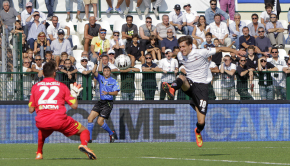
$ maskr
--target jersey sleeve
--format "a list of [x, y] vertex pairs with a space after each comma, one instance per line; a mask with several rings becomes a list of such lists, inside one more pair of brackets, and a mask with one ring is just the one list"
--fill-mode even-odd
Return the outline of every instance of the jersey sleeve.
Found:
[[206, 59], [207, 58], [215, 54], [216, 54], [216, 49], [211, 47], [210, 47], [206, 49], [201, 49], [202, 53], [203, 56], [204, 54]]
[[62, 84], [62, 89], [64, 90], [65, 94], [65, 100], [69, 105], [73, 105], [76, 101], [76, 99], [71, 95], [70, 91], [66, 85]]
[[94, 78], [98, 81], [99, 83], [103, 77], [102, 75], [98, 74], [98, 76]]
[[115, 80], [115, 84], [113, 86], [113, 92], [116, 91], [118, 91], [119, 93], [120, 89], [118, 82]]
[[31, 107], [36, 107], [35, 96], [35, 85], [34, 85], [31, 90], [31, 94], [28, 106]]

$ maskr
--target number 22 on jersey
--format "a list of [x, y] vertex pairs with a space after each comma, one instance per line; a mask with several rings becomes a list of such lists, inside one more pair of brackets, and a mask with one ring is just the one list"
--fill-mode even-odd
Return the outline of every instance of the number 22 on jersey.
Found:
[[[55, 98], [59, 93], [59, 91], [60, 91], [58, 86], [51, 86], [50, 88], [46, 86], [41, 86], [39, 89], [39, 91], [43, 91], [43, 92], [41, 96], [38, 101], [38, 103], [39, 105], [44, 104], [57, 104], [57, 100], [54, 100]], [[46, 100], [44, 100], [50, 91], [54, 91], [50, 97]]]

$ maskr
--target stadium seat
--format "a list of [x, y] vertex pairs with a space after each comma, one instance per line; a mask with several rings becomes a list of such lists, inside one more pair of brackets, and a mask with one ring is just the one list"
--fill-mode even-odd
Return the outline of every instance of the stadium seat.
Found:
[[104, 20], [100, 21], [102, 22], [98, 22], [101, 26], [102, 28], [107, 30], [107, 35], [110, 35], [108, 36], [106, 37], [108, 38], [112, 36], [109, 36], [113, 34], [113, 33], [111, 29], [110, 24], [108, 21]]
[[279, 53], [279, 59], [284, 60], [285, 57], [289, 57], [284, 49], [278, 49]]
[[70, 28], [70, 35], [75, 35], [76, 33], [76, 31], [75, 31], [73, 23], [70, 21], [68, 22], [63, 23]]
[[252, 21], [250, 20], [240, 20], [244, 22], [245, 22], [246, 25], [250, 24]]
[[84, 50], [73, 50], [73, 57], [75, 58], [76, 62], [76, 63], [80, 63], [81, 55], [83, 51]]
[[83, 46], [80, 42], [80, 40], [78, 36], [76, 35], [71, 35], [72, 37], [72, 41], [74, 45], [77, 45], [77, 49], [82, 50], [83, 48]]
[[[281, 22], [284, 29], [287, 29], [288, 25], [288, 22], [285, 20], [278, 20]], [[284, 32], [285, 34], [285, 31]]]
[[84, 35], [84, 30], [85, 24], [90, 23], [88, 21], [84, 21], [82, 22], [78, 22], [77, 27], [77, 31], [79, 35]]
[[121, 29], [122, 31], [122, 25], [126, 23], [126, 20], [122, 19], [119, 20], [114, 22], [113, 30], [115, 31], [116, 30], [120, 32], [120, 39], [121, 37], [121, 33], [122, 35]]

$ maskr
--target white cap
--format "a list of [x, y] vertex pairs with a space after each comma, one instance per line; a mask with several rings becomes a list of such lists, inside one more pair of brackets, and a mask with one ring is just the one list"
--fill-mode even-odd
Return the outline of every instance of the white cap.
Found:
[[83, 56], [82, 55], [81, 60], [87, 60], [89, 59], [85, 56]]
[[165, 53], [169, 52], [173, 52], [172, 51], [171, 49], [167, 49], [166, 48]]
[[116, 52], [112, 49], [110, 49], [107, 54], [108, 54], [108, 55], [113, 53], [114, 55], [115, 53]]

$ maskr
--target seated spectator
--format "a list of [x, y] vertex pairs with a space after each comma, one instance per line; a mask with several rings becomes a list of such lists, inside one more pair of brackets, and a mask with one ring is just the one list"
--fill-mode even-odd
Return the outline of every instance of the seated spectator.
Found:
[[98, 68], [98, 71], [103, 72], [104, 67], [107, 66], [111, 69], [111, 72], [116, 72], [120, 70], [114, 65], [115, 64], [109, 62], [109, 56], [107, 55], [103, 55], [101, 58]]
[[145, 63], [144, 52], [141, 50], [140, 45], [138, 42], [138, 34], [134, 34], [132, 37], [133, 42], [129, 47], [127, 51], [127, 53], [131, 60], [131, 66], [134, 67], [135, 65], [135, 60], [141, 61], [142, 64]]
[[[207, 48], [215, 47], [215, 46], [212, 41], [212, 33], [208, 32], [207, 32], [205, 36], [206, 38], [206, 42], [205, 40], [202, 44], [201, 42], [200, 48], [202, 48], [200, 49]], [[219, 41], [218, 42], [219, 44]]]
[[[211, 72], [211, 74], [216, 74], [220, 72], [219, 68], [218, 67], [215, 63], [216, 62], [210, 61], [212, 60], [212, 56], [211, 56], [209, 57], [208, 58], [209, 64], [209, 68]], [[216, 98], [216, 97], [215, 93], [213, 89], [214, 89], [212, 83], [213, 85], [213, 81], [211, 81], [208, 85], [209, 90], [208, 97], [209, 100], [215, 100]]]
[[229, 34], [227, 25], [225, 24], [227, 23], [221, 22], [221, 15], [217, 14], [215, 14], [214, 18], [215, 22], [214, 22], [209, 25], [210, 27], [210, 31], [212, 34], [213, 38], [218, 38], [221, 45], [225, 46], [229, 46], [231, 43], [231, 39], [229, 38], [228, 37]]
[[15, 23], [15, 28], [10, 32], [15, 34], [19, 33], [22, 33], [23, 36], [25, 36], [24, 33], [24, 31], [21, 25], [21, 21], [20, 20], [16, 20]]
[[139, 28], [139, 33], [141, 38], [140, 41], [141, 47], [143, 52], [144, 51], [145, 53], [146, 47], [147, 45], [151, 43], [150, 42], [149, 38], [152, 34], [153, 35], [157, 36], [156, 30], [156, 26], [152, 25], [152, 18], [150, 17], [146, 17], [146, 21], [145, 24], [141, 25]]
[[84, 46], [84, 51], [88, 52], [89, 50], [89, 46], [90, 48], [91, 41], [93, 38], [94, 37], [98, 36], [100, 29], [102, 29], [100, 24], [97, 24], [95, 19], [92, 15], [89, 19], [89, 23], [86, 24], [84, 28], [84, 38], [82, 42]]
[[[23, 74], [23, 96], [24, 94], [23, 99], [25, 100], [29, 100], [29, 95], [31, 90], [32, 84], [31, 74]], [[22, 71], [25, 72], [32, 72], [31, 68], [30, 67], [30, 62], [28, 58], [24, 58], [23, 61], [23, 67]]]
[[28, 58], [24, 58], [23, 61], [23, 72], [32, 72], [32, 69], [30, 67], [30, 62]]
[[194, 26], [194, 30], [193, 30], [192, 34], [190, 34], [197, 42], [198, 45], [202, 45], [200, 44], [203, 43], [206, 39], [205, 34], [210, 31], [209, 27], [206, 23], [205, 16], [201, 15], [198, 20], [198, 22], [196, 26]]
[[237, 56], [236, 54], [232, 53], [231, 52], [229, 56], [231, 57], [231, 63], [236, 65], [237, 67], [239, 65], [239, 61], [241, 56]]
[[[77, 0], [77, 10], [76, 19], [80, 22], [82, 21], [80, 17], [80, 13], [82, 9], [83, 4], [83, 0]], [[71, 18], [70, 16], [70, 12], [72, 11], [70, 7], [70, 2], [72, 1], [68, 0], [65, 0], [67, 15], [66, 22], [69, 22]]]
[[[60, 56], [62, 52], [66, 52], [69, 55], [71, 55], [71, 51], [72, 53], [70, 42], [66, 39], [64, 37], [65, 34], [63, 30], [61, 29], [59, 30], [58, 31], [58, 38], [57, 40], [53, 40], [51, 44], [51, 51], [53, 51], [53, 55], [56, 61], [56, 65], [58, 68], [60, 60]], [[69, 58], [71, 59], [72, 63], [75, 61], [74, 57], [70, 56]]]
[[[231, 20], [234, 20], [235, 8], [235, 0], [220, 0], [219, 3], [220, 1], [220, 5], [221, 11], [222, 9], [225, 13], [226, 12], [228, 8], [229, 15]], [[221, 18], [224, 20], [224, 17]]]
[[109, 61], [112, 65], [113, 64], [115, 63], [115, 59], [116, 55], [115, 57], [115, 51], [111, 49], [108, 51]]
[[[161, 77], [161, 83], [160, 87], [161, 87], [163, 82], [167, 82], [170, 86], [175, 79], [178, 72], [178, 62], [177, 60], [172, 58], [172, 54], [173, 54], [171, 49], [167, 49], [166, 51], [165, 49], [165, 58], [161, 59], [159, 63], [158, 68], [156, 71], [163, 72], [162, 76]], [[162, 88], [160, 91], [160, 100], [164, 100], [165, 98], [166, 93]], [[171, 97], [167, 96], [168, 100], [174, 100], [174, 98], [169, 98]], [[175, 72], [173, 73], [166, 73], [168, 72]]]
[[167, 37], [167, 31], [168, 29], [172, 29], [173, 35], [174, 36], [176, 36], [175, 28], [170, 24], [169, 23], [169, 16], [167, 15], [163, 15], [162, 18], [162, 23], [157, 24], [156, 28], [157, 32], [157, 36], [159, 41], [159, 45], [161, 45], [161, 44], [160, 40], [161, 41], [165, 38]]
[[133, 72], [140, 72], [140, 69], [132, 67], [125, 70], [120, 70], [121, 74], [120, 73], [121, 79], [121, 92], [122, 100], [134, 100], [135, 94], [135, 81], [135, 73]]
[[234, 78], [236, 70], [236, 65], [232, 63], [231, 62], [231, 58], [229, 55], [225, 55], [222, 59], [222, 61], [220, 67], [219, 67], [221, 75], [221, 81], [222, 95], [222, 99], [225, 100], [234, 100], [235, 98], [235, 83]]
[[26, 53], [27, 55], [28, 56], [23, 58], [28, 58], [28, 59], [30, 62], [30, 69], [32, 65], [32, 64], [36, 62], [35, 61], [33, 57], [34, 53], [33, 55], [33, 50], [32, 49], [28, 49]]
[[96, 21], [101, 21], [101, 18], [98, 17], [98, 10], [97, 6], [98, 0], [84, 0], [83, 3], [84, 1], [85, 9], [85, 16], [87, 17], [84, 17], [83, 21], [87, 21], [89, 18], [89, 5], [91, 4], [93, 6], [94, 18]]
[[244, 50], [245, 50], [250, 46], [252, 45], [253, 46], [258, 50], [260, 49], [256, 47], [256, 42], [254, 37], [249, 35], [249, 28], [245, 26], [242, 30], [243, 34], [243, 35], [239, 37], [239, 49]]
[[276, 14], [271, 13], [270, 23], [269, 21], [266, 25], [266, 29], [268, 33], [268, 36], [270, 40], [273, 47], [277, 47], [281, 49], [285, 48], [284, 47], [283, 43], [284, 43], [283, 35], [284, 29], [280, 21], [277, 21], [277, 19]]
[[187, 27], [188, 31], [189, 32], [185, 35], [192, 35], [192, 33], [194, 29], [196, 23], [198, 22], [199, 16], [196, 11], [192, 10], [191, 9], [191, 5], [188, 3], [187, 2], [184, 6], [184, 11], [185, 9], [184, 16], [183, 15], [184, 19], [183, 21], [186, 22]]
[[127, 23], [122, 25], [122, 39], [125, 46], [125, 50], [127, 50], [127, 49], [132, 42], [132, 37], [134, 34], [138, 34], [138, 29], [136, 25], [131, 23], [133, 22], [133, 16], [129, 15], [127, 16], [126, 17], [126, 21]]
[[245, 65], [251, 69], [255, 71], [257, 70], [258, 64], [258, 59], [259, 59], [257, 55], [254, 54], [255, 50], [255, 47], [253, 46], [249, 46], [247, 50], [248, 56], [246, 60], [247, 60], [246, 64]]
[[[142, 90], [144, 94], [145, 100], [154, 100], [155, 93], [157, 85], [156, 80], [156, 74], [152, 72], [154, 72], [155, 72], [157, 68], [157, 64], [153, 63], [152, 59], [152, 55], [149, 53], [148, 52], [145, 56], [146, 61], [143, 65], [142, 63], [142, 76], [143, 74], [142, 81]], [[145, 73], [147, 72], [151, 72], [152, 73]]]
[[264, 35], [266, 33], [264, 33], [265, 31], [263, 27], [259, 27], [258, 30], [259, 35], [255, 40], [257, 41], [255, 42], [257, 47], [258, 47], [260, 51], [257, 51], [258, 54], [257, 54], [259, 58], [262, 56], [268, 56], [270, 54], [272, 47], [271, 43], [269, 38]]
[[36, 63], [32, 64], [31, 68], [32, 72], [36, 72], [39, 74], [35, 75], [34, 80], [35, 82], [33, 83], [36, 83], [40, 81], [42, 81], [43, 77], [44, 79], [43, 72], [43, 65], [46, 63], [42, 63], [42, 60], [40, 55], [36, 55], [35, 58], [35, 62]]
[[53, 14], [54, 2], [56, 0], [45, 0], [46, 7], [48, 12], [47, 19], [47, 20], [51, 21], [52, 20], [52, 16], [55, 14]]
[[266, 3], [265, 6], [266, 11], [262, 12], [260, 16], [261, 18], [261, 22], [264, 26], [265, 28], [266, 26], [266, 25], [269, 21], [270, 23], [270, 16], [272, 13], [277, 14], [271, 10], [273, 10], [273, 5], [269, 3]]
[[107, 30], [105, 29], [101, 29], [99, 33], [100, 36], [94, 37], [93, 38], [91, 42], [91, 49], [90, 60], [94, 63], [98, 62], [99, 56], [103, 55], [108, 52], [108, 51], [110, 48], [110, 42], [107, 38], [106, 40], [106, 34]]
[[242, 30], [246, 25], [246, 23], [242, 21], [240, 21], [241, 19], [241, 15], [238, 13], [237, 12], [234, 16], [234, 22], [232, 22], [229, 26], [229, 34], [232, 42], [235, 41], [235, 43], [236, 49], [240, 49], [239, 41], [240, 35], [241, 37], [243, 33]]
[[269, 62], [267, 62], [267, 58], [264, 56], [263, 56], [259, 59], [258, 63], [259, 79], [259, 91], [261, 98], [261, 100], [273, 100], [274, 98], [273, 91], [274, 93], [273, 81], [271, 75], [271, 73], [267, 71], [278, 71], [278, 68], [274, 66], [274, 65]]
[[227, 25], [229, 25], [229, 18], [228, 14], [224, 11], [217, 7], [217, 1], [215, 0], [210, 0], [210, 8], [208, 8], [205, 12], [206, 23], [209, 25], [210, 24], [214, 22], [214, 16], [215, 14], [219, 14], [224, 17], [227, 22]]
[[[174, 46], [173, 51], [172, 59], [173, 58], [178, 60], [177, 58], [177, 54], [180, 52], [179, 46]], [[180, 67], [180, 66], [179, 65], [179, 67]]]
[[[252, 13], [251, 19], [252, 17], [252, 22], [246, 26], [249, 28], [249, 34], [254, 37], [255, 37], [255, 40], [259, 35], [259, 28], [261, 27], [265, 28], [263, 24], [259, 22], [258, 23], [258, 18], [259, 18], [257, 14], [255, 12], [253, 15]], [[264, 35], [266, 34], [265, 32]]]
[[[120, 6], [123, 2], [123, 0], [118, 0], [117, 4], [115, 8], [115, 11], [119, 13], [119, 14], [123, 14], [123, 12], [120, 7]], [[111, 0], [106, 0], [107, 3], [109, 7], [106, 11], [106, 13], [110, 13], [113, 9], [112, 2]]]
[[68, 58], [68, 54], [66, 52], [62, 52], [61, 55], [60, 63], [59, 64], [59, 68], [62, 68], [65, 64], [65, 62]]
[[48, 41], [44, 32], [40, 32], [37, 37], [37, 40], [35, 40], [34, 45], [34, 54], [40, 54], [42, 59], [44, 59], [44, 55], [45, 51], [50, 51], [50, 44], [49, 39]]
[[237, 67], [237, 91], [240, 96], [240, 100], [253, 100], [253, 98], [248, 92], [248, 81], [249, 77], [251, 80], [253, 77], [253, 70], [249, 68], [246, 64], [246, 60], [247, 61], [245, 57], [241, 57], [239, 63], [240, 63]]
[[123, 54], [123, 50], [125, 49], [125, 46], [121, 38], [119, 37], [120, 33], [119, 31], [114, 31], [113, 34], [110, 39], [111, 39], [110, 42], [110, 49], [114, 50], [114, 54], [116, 58], [117, 57], [121, 54]]
[[179, 4], [176, 4], [174, 7], [174, 11], [170, 12], [169, 15], [169, 21], [172, 26], [174, 26], [176, 33], [180, 34], [184, 33], [182, 34], [187, 34], [188, 32], [187, 25], [186, 27], [186, 22], [183, 21], [185, 20], [184, 13], [179, 9], [181, 9]]
[[[45, 25], [40, 23], [39, 19], [40, 17], [40, 13], [37, 11], [36, 11], [26, 19], [26, 26], [29, 26], [28, 32], [28, 36], [27, 38], [28, 44], [29, 44], [31, 49], [34, 50], [34, 43], [37, 38], [37, 37], [40, 32], [44, 32], [46, 36], [46, 29]], [[31, 22], [31, 19], [34, 18], [33, 22]]]
[[[25, 34], [22, 34], [22, 53], [25, 54], [26, 54], [27, 50], [30, 49], [28, 43], [27, 43]], [[0, 44], [1, 46], [1, 42]], [[24, 54], [23, 56], [25, 56]], [[13, 41], [12, 42], [13, 44]]]
[[174, 35], [173, 36], [173, 32], [172, 29], [168, 29], [167, 32], [167, 38], [165, 38], [161, 41], [161, 45], [162, 53], [164, 54], [166, 49], [171, 49], [172, 52], [174, 47], [174, 46], [178, 46], [178, 42]]
[[[149, 43], [146, 47], [147, 53], [151, 53], [150, 54], [153, 58], [153, 62], [156, 63], [160, 60], [161, 60], [161, 51], [156, 44], [157, 42], [157, 37], [155, 35], [151, 35], [149, 39], [150, 41], [150, 45]], [[157, 59], [158, 57], [158, 61]]]
[[[286, 40], [286, 44], [289, 45], [290, 45], [290, 21], [287, 29], [288, 29], [288, 36]], [[288, 13], [290, 14], [290, 12]], [[290, 17], [290, 15], [288, 16]], [[290, 19], [290, 18], [289, 18], [289, 19]]]
[[51, 52], [46, 52], [45, 57], [45, 59], [43, 63], [49, 62], [50, 61], [54, 61], [54, 59], [52, 59], [52, 55]]
[[61, 79], [63, 83], [67, 85], [68, 88], [70, 88], [70, 84], [74, 84], [72, 83], [76, 82], [76, 73], [78, 72], [77, 68], [75, 68], [72, 64], [72, 63], [70, 59], [66, 59], [64, 62], [64, 65], [61, 66], [60, 70], [63, 74], [62, 73], [62, 77]]
[[[223, 56], [222, 57], [222, 52], [217, 52], [216, 54], [212, 55], [212, 61], [216, 63], [215, 64], [219, 67], [221, 63], [222, 58]], [[215, 38], [213, 41], [213, 43], [215, 47], [219, 47], [220, 44], [219, 39]]]

